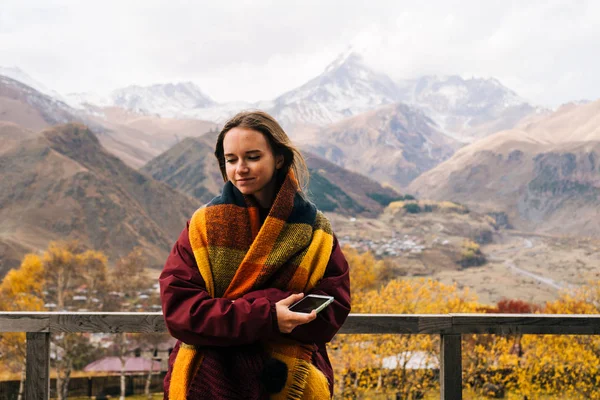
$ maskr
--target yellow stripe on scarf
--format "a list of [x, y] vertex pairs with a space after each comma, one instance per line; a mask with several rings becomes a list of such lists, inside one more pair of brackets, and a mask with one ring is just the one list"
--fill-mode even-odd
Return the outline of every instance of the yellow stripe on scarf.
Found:
[[169, 388], [169, 400], [185, 400], [186, 398], [187, 390], [192, 379], [195, 375], [202, 361], [203, 357], [193, 346], [184, 344], [182, 343], [180, 347], [175, 361], [173, 367]]
[[196, 211], [192, 217], [189, 228], [189, 236], [190, 242], [199, 271], [205, 283], [207, 291], [211, 297], [214, 297], [214, 282], [209, 259], [207, 238], [206, 231], [206, 217], [205, 219], [206, 206]]
[[286, 383], [284, 388], [281, 392], [269, 395], [271, 400], [322, 400], [331, 398], [328, 381], [324, 374], [308, 361], [288, 356], [278, 353], [274, 353], [272, 357], [284, 362], [287, 366], [289, 371], [294, 371], [294, 374], [288, 373]]
[[301, 263], [299, 269], [303, 269], [309, 272], [309, 279], [303, 291], [306, 292], [312, 290], [323, 276], [330, 258], [333, 246], [333, 236], [330, 234], [321, 230], [316, 230], [313, 236], [313, 239], [304, 258]]

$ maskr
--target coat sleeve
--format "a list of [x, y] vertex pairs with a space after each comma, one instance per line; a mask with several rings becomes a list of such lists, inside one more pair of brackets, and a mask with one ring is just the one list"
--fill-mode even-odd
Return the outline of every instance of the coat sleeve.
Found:
[[190, 245], [188, 232], [189, 222], [171, 250], [159, 279], [162, 308], [167, 328], [172, 336], [185, 343], [194, 345], [227, 346], [247, 344], [263, 339], [267, 339], [279, 334], [276, 317], [275, 302], [286, 297], [284, 292], [276, 290], [269, 290], [260, 296], [246, 296], [233, 301], [221, 298], [211, 298], [206, 289], [205, 282], [200, 274]]
[[289, 335], [294, 339], [306, 343], [328, 343], [342, 326], [351, 310], [350, 281], [348, 264], [342, 252], [336, 237], [334, 237], [334, 246], [324, 275], [315, 288], [307, 294], [312, 294], [334, 296], [334, 301], [319, 313], [317, 314], [317, 318], [310, 323], [298, 326]]
[[[324, 276], [313, 290], [304, 295], [311, 294], [334, 296], [334, 301], [319, 313], [316, 319], [309, 323], [298, 326], [289, 334], [285, 335], [304, 343], [310, 343], [323, 344], [331, 341], [334, 336], [344, 323], [351, 309], [350, 281], [348, 264], [342, 252], [336, 237], [334, 235], [334, 243], [332, 251]], [[253, 298], [266, 297], [274, 303], [291, 295], [291, 291], [284, 291], [274, 289], [259, 290], [249, 293], [244, 297]]]

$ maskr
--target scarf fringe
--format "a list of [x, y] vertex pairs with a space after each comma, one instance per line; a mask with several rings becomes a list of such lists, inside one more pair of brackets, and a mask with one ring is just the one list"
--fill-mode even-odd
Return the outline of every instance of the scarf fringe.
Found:
[[304, 391], [307, 383], [307, 378], [309, 374], [311, 365], [307, 361], [301, 360], [295, 367], [294, 372], [292, 375], [292, 383], [289, 387], [287, 395], [287, 400], [302, 400], [304, 395]]

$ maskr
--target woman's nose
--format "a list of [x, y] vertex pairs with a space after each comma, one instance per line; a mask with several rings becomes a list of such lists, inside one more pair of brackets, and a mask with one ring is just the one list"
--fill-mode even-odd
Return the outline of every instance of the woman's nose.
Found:
[[243, 174], [243, 173], [247, 173], [249, 169], [248, 168], [247, 164], [243, 162], [240, 162], [238, 165], [237, 172]]

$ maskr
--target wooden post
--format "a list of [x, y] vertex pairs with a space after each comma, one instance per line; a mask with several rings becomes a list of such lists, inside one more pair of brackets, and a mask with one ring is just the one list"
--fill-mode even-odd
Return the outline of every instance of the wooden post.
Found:
[[46, 332], [26, 332], [26, 346], [27, 350], [26, 367], [25, 400], [48, 400], [50, 387], [49, 376], [50, 340], [50, 333]]
[[462, 371], [461, 348], [461, 334], [441, 334], [441, 347], [440, 352], [441, 356], [440, 375], [440, 386], [441, 400], [462, 400]]

